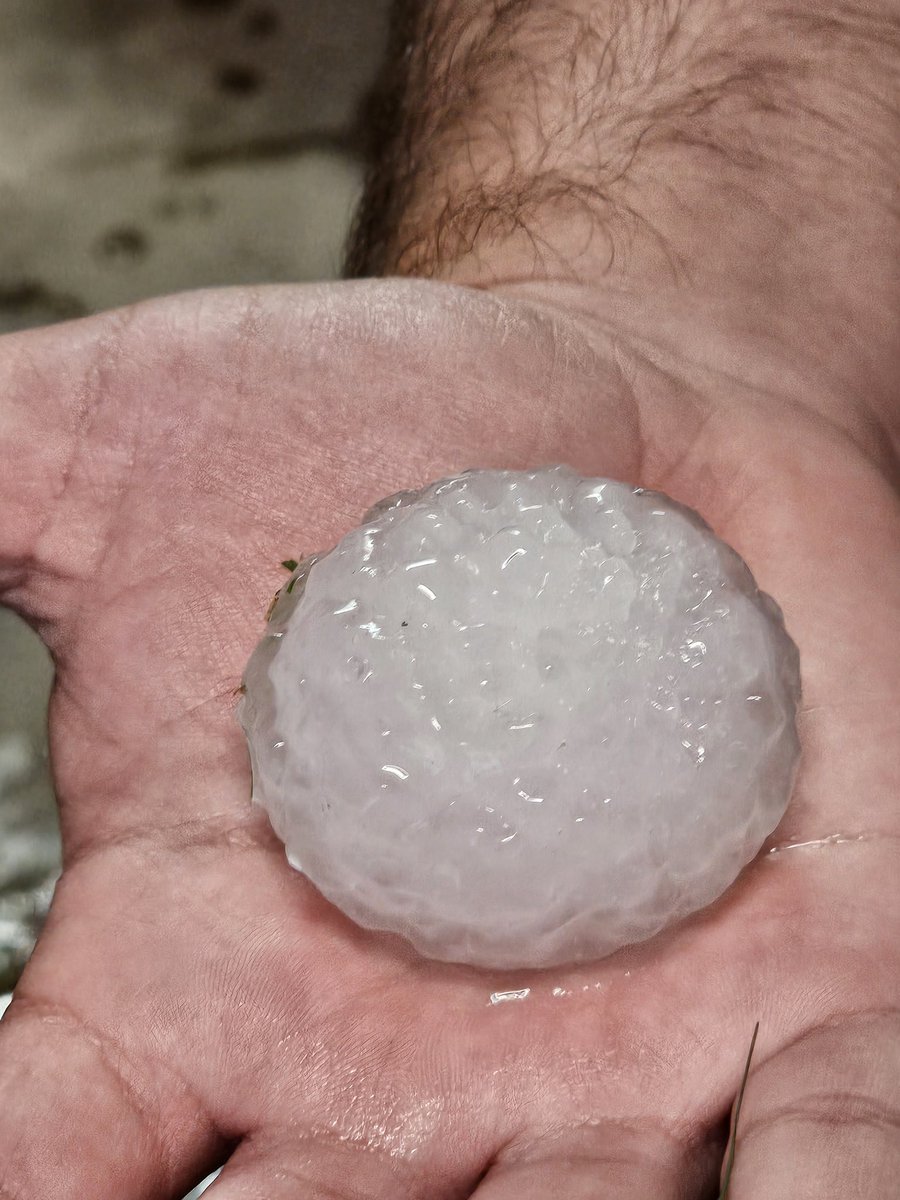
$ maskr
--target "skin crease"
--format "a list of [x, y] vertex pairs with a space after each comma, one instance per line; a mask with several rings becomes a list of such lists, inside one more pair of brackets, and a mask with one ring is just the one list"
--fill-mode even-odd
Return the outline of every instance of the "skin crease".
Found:
[[[890, 1197], [900, 1174], [900, 831], [898, 746], [900, 504], [894, 454], [898, 420], [883, 408], [897, 356], [861, 363], [867, 320], [852, 272], [840, 318], [851, 330], [832, 363], [810, 365], [806, 327], [777, 313], [768, 337], [731, 319], [717, 318], [719, 295], [706, 283], [687, 302], [678, 290], [535, 280], [503, 255], [491, 283], [453, 267], [461, 283], [396, 280], [196, 293], [0, 340], [0, 579], [6, 600], [34, 622], [56, 660], [50, 741], [63, 825], [65, 869], [43, 937], [0, 1027], [0, 1200], [160, 1200], [176, 1196], [230, 1154], [213, 1200], [539, 1199], [560, 1191], [570, 1200], [697, 1199], [715, 1194], [728, 1117], [755, 1021], [762, 1027], [743, 1112], [732, 1200]], [[249, 797], [250, 773], [233, 694], [287, 558], [329, 546], [378, 497], [471, 465], [518, 467], [553, 461], [663, 490], [702, 513], [782, 606], [803, 666], [802, 766], [790, 809], [772, 844], [849, 839], [760, 857], [717, 905], [653, 941], [577, 971], [491, 973], [426, 963], [399, 941], [358, 931], [294, 872]], [[529, 988], [527, 999], [491, 1004], [491, 993]]]

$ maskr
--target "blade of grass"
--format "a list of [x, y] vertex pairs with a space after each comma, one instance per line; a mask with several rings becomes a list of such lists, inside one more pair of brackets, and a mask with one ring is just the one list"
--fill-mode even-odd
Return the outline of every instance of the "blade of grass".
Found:
[[748, 1080], [753, 1055], [760, 1026], [758, 1021], [754, 1028], [749, 1050], [734, 1108], [731, 1133], [722, 1188], [718, 1200], [727, 1200], [735, 1160], [737, 1131], [744, 1095]]

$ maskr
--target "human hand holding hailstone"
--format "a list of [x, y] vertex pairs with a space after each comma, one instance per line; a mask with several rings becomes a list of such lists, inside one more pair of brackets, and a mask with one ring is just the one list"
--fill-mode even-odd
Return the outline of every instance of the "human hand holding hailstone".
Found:
[[[900, 1169], [900, 929], [897, 722], [900, 514], [893, 484], [896, 437], [896, 217], [888, 200], [898, 169], [896, 117], [879, 100], [895, 81], [898, 27], [891, 5], [829, 6], [811, 19], [803, 6], [687, 4], [678, 9], [532, 2], [513, 6], [429, 4], [399, 41], [400, 102], [356, 231], [350, 273], [428, 277], [176, 297], [0, 342], [0, 574], [5, 598], [36, 624], [57, 661], [50, 739], [63, 823], [65, 867], [47, 926], [0, 1029], [0, 1198], [176, 1198], [217, 1161], [229, 1161], [208, 1197], [464, 1197], [700, 1197], [715, 1194], [730, 1110], [754, 1023], [761, 1028], [739, 1130], [731, 1199], [890, 1196]], [[548, 462], [662, 491], [699, 512], [781, 606], [803, 663], [802, 763], [789, 808], [767, 849], [714, 905], [645, 943], [575, 967], [503, 972], [428, 961], [398, 938], [361, 931], [290, 867], [262, 812], [248, 803], [250, 776], [234, 695], [286, 555], [332, 546], [378, 497], [474, 466], [521, 469]]]

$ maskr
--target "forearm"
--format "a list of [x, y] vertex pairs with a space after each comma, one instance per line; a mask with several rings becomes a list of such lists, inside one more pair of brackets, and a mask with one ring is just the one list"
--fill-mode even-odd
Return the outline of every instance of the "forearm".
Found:
[[546, 285], [579, 293], [581, 304], [616, 302], [618, 314], [634, 303], [638, 320], [650, 319], [670, 294], [709, 323], [759, 339], [778, 334], [818, 363], [832, 363], [835, 384], [893, 395], [898, 340], [900, 227], [895, 199], [900, 157], [898, 58], [900, 13], [895, 0], [776, 4], [773, 0], [685, 0], [681, 3], [545, 0], [462, 3], [434, 0], [399, 22], [393, 82], [382, 139], [349, 258], [349, 272], [419, 274], [482, 286]]

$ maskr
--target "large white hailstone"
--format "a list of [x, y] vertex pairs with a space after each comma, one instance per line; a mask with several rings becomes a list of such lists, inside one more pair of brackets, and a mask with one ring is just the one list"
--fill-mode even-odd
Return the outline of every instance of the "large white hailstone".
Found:
[[647, 937], [715, 900], [756, 853], [787, 807], [798, 750], [794, 713], [799, 695], [798, 655], [774, 602], [759, 591], [745, 563], [694, 514], [662, 495], [556, 467], [530, 471], [473, 471], [385, 501], [327, 554], [304, 561], [280, 596], [264, 639], [249, 662], [241, 717], [251, 748], [255, 797], [265, 808], [290, 858], [332, 902], [362, 926], [404, 934], [424, 956], [494, 968], [539, 967], [595, 959]]

